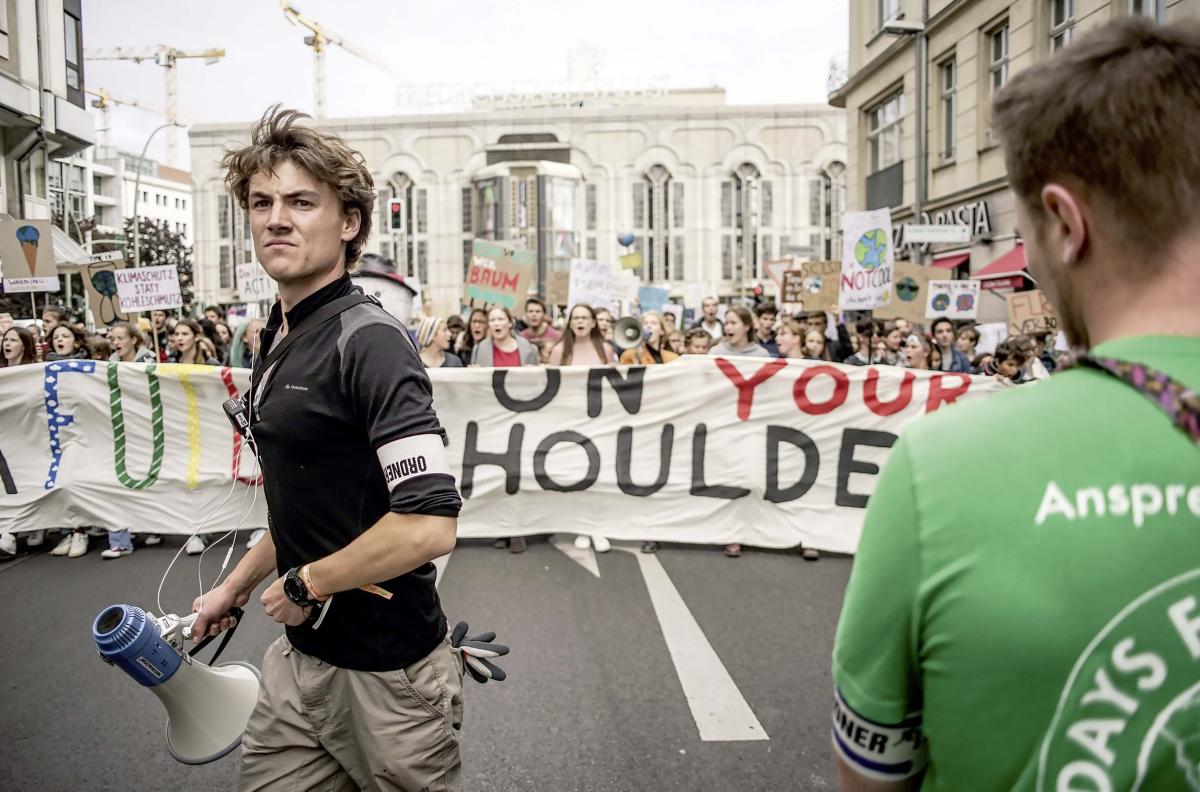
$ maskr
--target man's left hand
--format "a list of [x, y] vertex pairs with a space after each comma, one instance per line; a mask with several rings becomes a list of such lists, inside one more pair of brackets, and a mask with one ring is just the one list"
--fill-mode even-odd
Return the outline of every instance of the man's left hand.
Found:
[[261, 601], [268, 616], [277, 622], [289, 626], [301, 626], [308, 617], [311, 608], [301, 608], [287, 598], [283, 588], [284, 579], [280, 577], [271, 584], [261, 597]]

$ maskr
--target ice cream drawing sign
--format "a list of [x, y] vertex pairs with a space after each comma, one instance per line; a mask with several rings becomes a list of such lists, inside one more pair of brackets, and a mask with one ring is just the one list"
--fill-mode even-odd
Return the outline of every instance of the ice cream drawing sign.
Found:
[[51, 223], [47, 220], [0, 219], [0, 274], [3, 278], [4, 292], [20, 292], [58, 291], [60, 288], [54, 254]]

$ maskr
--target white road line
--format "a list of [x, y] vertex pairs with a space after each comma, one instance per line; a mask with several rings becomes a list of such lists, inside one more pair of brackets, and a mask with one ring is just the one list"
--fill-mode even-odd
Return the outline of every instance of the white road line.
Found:
[[555, 548], [574, 561], [597, 578], [601, 577], [595, 554], [590, 544], [586, 549], [575, 548], [575, 535], [569, 534], [555, 534], [550, 537], [550, 542]]
[[445, 571], [452, 553], [450, 553], [433, 560], [432, 562], [435, 566], [437, 571], [435, 581], [435, 587], [439, 589], [445, 575]]
[[702, 741], [735, 741], [768, 740], [768, 736], [708, 640], [660, 562], [653, 554], [641, 554], [636, 547], [619, 546], [614, 543], [614, 547], [634, 555], [637, 560], [665, 641]]

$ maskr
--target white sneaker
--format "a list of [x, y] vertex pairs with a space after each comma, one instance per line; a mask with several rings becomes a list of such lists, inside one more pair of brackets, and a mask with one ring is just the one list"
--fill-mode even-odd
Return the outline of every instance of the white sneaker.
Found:
[[263, 538], [267, 533], [267, 529], [257, 529], [252, 534], [245, 545], [249, 549], [254, 548]]
[[105, 559], [116, 559], [130, 554], [134, 551], [132, 547], [128, 548], [110, 548], [101, 552], [101, 557]]
[[150, 534], [145, 537], [144, 544], [149, 547], [158, 545], [162, 543], [162, 536], [154, 534]]
[[45, 530], [37, 530], [28, 534], [27, 539], [27, 547], [40, 547], [44, 542], [45, 534]]
[[185, 546], [185, 552], [189, 555], [197, 555], [203, 553], [207, 545], [205, 540], [198, 535], [190, 537]]
[[72, 539], [74, 535], [73, 533], [64, 537], [55, 548], [51, 551], [51, 555], [56, 556], [66, 556], [70, 550], [72, 545]]
[[17, 544], [15, 536], [9, 532], [0, 533], [0, 552], [10, 555], [15, 555], [17, 551]]
[[611, 549], [610, 542], [604, 537], [599, 535], [595, 535], [590, 537], [596, 553], [608, 553]]
[[578, 549], [588, 549], [592, 543], [587, 535], [578, 535], [574, 541], [574, 546]]
[[68, 557], [75, 558], [83, 556], [88, 552], [89, 538], [86, 532], [75, 532], [70, 537], [71, 541], [68, 553]]

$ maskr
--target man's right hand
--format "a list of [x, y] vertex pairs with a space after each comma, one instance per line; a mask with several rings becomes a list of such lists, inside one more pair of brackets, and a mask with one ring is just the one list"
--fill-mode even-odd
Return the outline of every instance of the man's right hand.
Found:
[[234, 591], [223, 583], [201, 597], [196, 598], [193, 604], [193, 611], [199, 614], [193, 628], [193, 640], [197, 642], [209, 636], [215, 636], [235, 625], [237, 620], [229, 614], [231, 608], [245, 606], [249, 599], [249, 592]]

